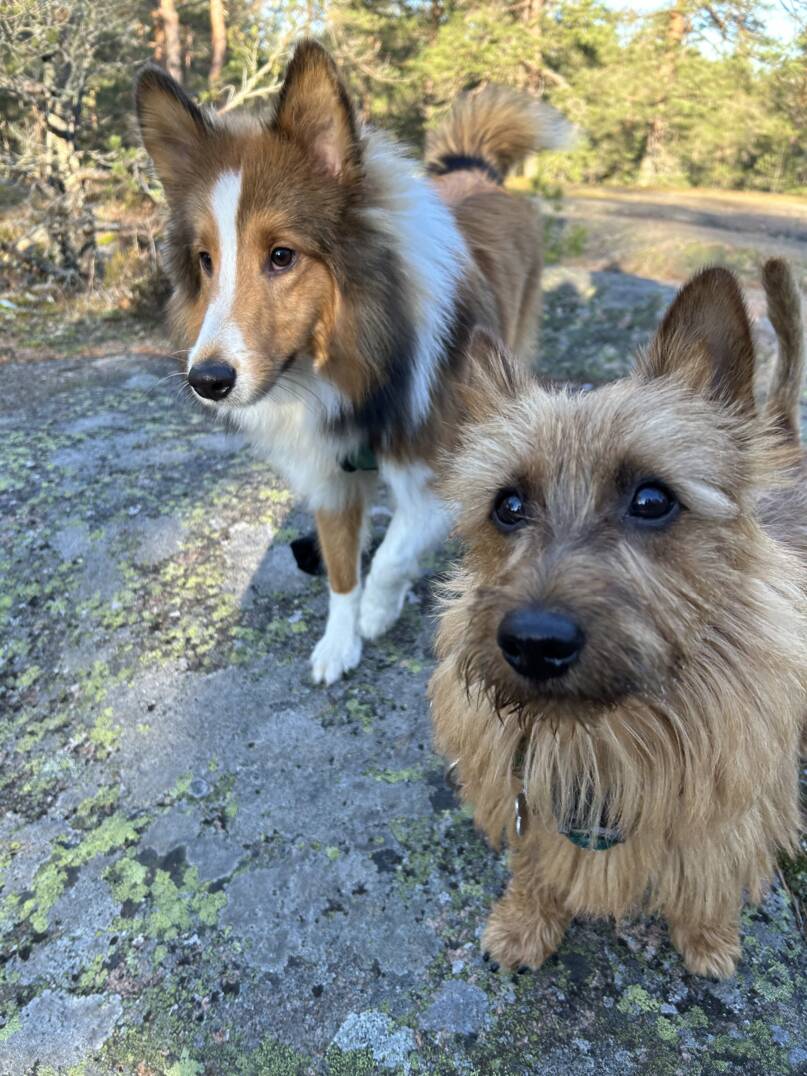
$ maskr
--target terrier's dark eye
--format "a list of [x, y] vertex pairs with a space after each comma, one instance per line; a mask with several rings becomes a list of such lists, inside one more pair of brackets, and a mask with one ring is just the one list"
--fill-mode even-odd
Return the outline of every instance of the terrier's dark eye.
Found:
[[297, 255], [293, 249], [284, 247], [276, 247], [272, 249], [269, 259], [269, 266], [270, 270], [275, 272], [289, 269], [295, 263]]
[[198, 256], [199, 263], [202, 270], [208, 277], [213, 275], [213, 263], [211, 255], [206, 251], [201, 251]]
[[639, 486], [634, 493], [628, 511], [628, 516], [637, 522], [658, 525], [671, 521], [678, 513], [680, 505], [674, 494], [665, 486], [658, 482], [648, 482]]
[[524, 499], [516, 490], [506, 489], [499, 492], [495, 500], [491, 514], [491, 518], [499, 530], [505, 533], [513, 531], [526, 522], [526, 507]]

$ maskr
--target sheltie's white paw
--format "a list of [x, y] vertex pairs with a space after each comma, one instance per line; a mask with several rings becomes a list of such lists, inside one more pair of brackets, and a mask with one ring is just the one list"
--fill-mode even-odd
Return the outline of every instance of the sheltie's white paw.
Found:
[[407, 592], [410, 588], [411, 583], [408, 579], [402, 580], [398, 579], [388, 582], [379, 582], [371, 576], [368, 578], [361, 601], [359, 626], [362, 637], [369, 640], [376, 639], [385, 633], [399, 618]]
[[355, 668], [360, 662], [362, 651], [362, 638], [356, 633], [339, 633], [327, 630], [314, 649], [311, 656], [312, 676], [314, 682], [330, 685], [339, 680], [343, 674]]
[[315, 683], [333, 684], [346, 672], [356, 667], [360, 661], [362, 650], [362, 641], [358, 627], [359, 604], [361, 597], [361, 586], [357, 585], [351, 592], [342, 594], [331, 591], [328, 618], [325, 632], [311, 654], [312, 677]]

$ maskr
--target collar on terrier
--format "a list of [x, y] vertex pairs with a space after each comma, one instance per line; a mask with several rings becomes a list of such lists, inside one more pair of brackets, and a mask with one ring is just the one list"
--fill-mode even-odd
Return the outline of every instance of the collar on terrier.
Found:
[[[571, 816], [563, 821], [557, 820], [558, 831], [577, 847], [592, 851], [605, 851], [625, 841], [625, 836], [617, 826], [608, 825], [607, 806], [603, 808], [598, 824], [593, 826], [576, 826], [575, 822], [588, 816], [589, 803], [586, 797], [582, 797], [576, 804]], [[515, 831], [519, 840], [526, 834], [529, 824], [530, 814], [523, 777], [527, 746], [527, 738], [523, 736], [517, 747], [511, 766], [511, 774], [521, 787], [514, 800]]]
[[358, 471], [373, 471], [378, 470], [378, 463], [375, 453], [369, 445], [366, 444], [361, 446], [340, 461], [340, 465], [343, 471], [350, 473]]
[[[586, 816], [586, 805], [585, 800], [576, 804], [571, 820], [564, 823], [558, 821], [558, 831], [577, 847], [591, 851], [605, 851], [619, 844], [624, 843], [625, 835], [617, 826], [608, 826], [605, 808], [598, 824], [592, 827], [577, 827], [573, 825], [573, 820]], [[520, 839], [524, 837], [529, 827], [530, 813], [523, 778], [523, 773], [526, 754], [526, 736], [518, 744], [511, 766], [511, 775], [521, 787], [514, 799], [514, 819], [516, 836]], [[451, 763], [446, 772], [446, 780], [452, 787], [456, 787], [456, 772], [460, 762], [459, 758]]]

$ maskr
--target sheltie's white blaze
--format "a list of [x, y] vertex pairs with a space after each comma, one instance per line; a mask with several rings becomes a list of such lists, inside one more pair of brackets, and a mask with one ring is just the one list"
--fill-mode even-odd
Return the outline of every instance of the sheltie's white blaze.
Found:
[[240, 395], [238, 381], [242, 382], [241, 389], [249, 389], [249, 373], [246, 367], [249, 351], [236, 318], [238, 243], [237, 217], [242, 183], [241, 172], [228, 171], [219, 176], [211, 190], [210, 207], [216, 225], [218, 245], [218, 265], [214, 265], [215, 291], [209, 304], [197, 339], [189, 354], [188, 367], [205, 358], [215, 356], [235, 367], [239, 376], [230, 402], [235, 403]]

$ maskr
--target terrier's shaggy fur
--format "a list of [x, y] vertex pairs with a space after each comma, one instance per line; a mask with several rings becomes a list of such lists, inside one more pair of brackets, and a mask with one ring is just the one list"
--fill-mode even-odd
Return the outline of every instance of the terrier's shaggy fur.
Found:
[[[754, 351], [745, 305], [735, 278], [725, 269], [705, 269], [682, 289], [632, 376], [592, 392], [550, 392], [526, 380], [489, 337], [477, 333], [472, 345], [488, 354], [474, 368], [489, 372], [469, 395], [470, 418], [445, 488], [458, 507], [465, 554], [448, 585], [438, 638], [439, 665], [431, 684], [436, 745], [456, 766], [462, 793], [494, 847], [505, 834], [512, 851], [512, 880], [490, 915], [482, 945], [504, 966], [539, 966], [557, 947], [572, 916], [623, 916], [642, 909], [662, 914], [690, 972], [721, 978], [732, 975], [740, 954], [739, 915], [744, 892], [756, 902], [774, 869], [777, 850], [794, 848], [799, 830], [797, 747], [807, 688], [806, 546], [797, 531], [807, 507], [800, 485], [797, 406], [803, 357], [798, 295], [783, 262], [766, 267], [765, 282], [781, 352], [766, 410], [759, 411], [753, 395]], [[524, 619], [550, 628], [523, 633]]]

